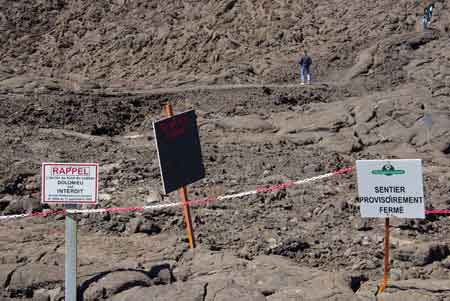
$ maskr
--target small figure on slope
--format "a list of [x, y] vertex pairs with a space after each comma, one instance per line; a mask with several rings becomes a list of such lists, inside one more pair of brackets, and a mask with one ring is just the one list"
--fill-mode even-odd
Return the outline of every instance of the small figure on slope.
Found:
[[311, 82], [311, 78], [310, 67], [312, 65], [312, 61], [311, 57], [308, 56], [307, 51], [308, 50], [304, 50], [304, 54], [301, 58], [299, 62], [300, 68], [300, 72], [301, 82], [302, 86], [305, 82], [305, 79], [308, 84]]
[[432, 3], [430, 4], [424, 8], [424, 14], [422, 20], [423, 28], [424, 30], [428, 29], [431, 23], [434, 7], [434, 3]]

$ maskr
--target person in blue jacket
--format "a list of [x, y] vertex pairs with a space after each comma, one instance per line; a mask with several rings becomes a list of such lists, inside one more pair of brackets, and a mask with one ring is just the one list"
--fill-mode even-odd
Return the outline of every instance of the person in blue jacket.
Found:
[[300, 66], [300, 71], [301, 83], [302, 85], [305, 83], [305, 79], [308, 84], [309, 84], [311, 80], [310, 66], [312, 65], [312, 61], [311, 57], [308, 56], [307, 50], [304, 50], [304, 54], [301, 58], [299, 62], [298, 62]]

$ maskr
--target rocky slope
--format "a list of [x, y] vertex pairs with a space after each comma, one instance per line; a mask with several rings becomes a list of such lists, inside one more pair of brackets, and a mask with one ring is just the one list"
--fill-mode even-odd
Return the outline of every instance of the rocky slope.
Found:
[[[67, 80], [76, 86], [90, 80], [107, 87], [126, 86], [141, 89], [147, 87], [178, 85], [195, 82], [214, 83], [234, 83], [268, 81], [282, 82], [294, 80], [297, 75], [296, 61], [302, 48], [309, 48], [315, 62], [314, 72], [319, 81], [331, 81], [345, 77], [349, 80], [360, 74], [370, 75], [370, 86], [393, 84], [406, 80], [402, 67], [410, 62], [413, 52], [426, 42], [416, 34], [417, 20], [422, 12], [425, 1], [352, 1], [348, 3], [327, 0], [279, 1], [234, 0], [186, 1], [103, 0], [99, 1], [28, 1], [20, 0], [11, 5], [6, 1], [0, 2], [0, 45], [2, 70], [7, 76], [32, 73], [37, 75]], [[447, 38], [449, 25], [447, 1], [437, 1], [432, 33], [433, 37]], [[355, 65], [352, 72], [343, 77], [343, 71]]]

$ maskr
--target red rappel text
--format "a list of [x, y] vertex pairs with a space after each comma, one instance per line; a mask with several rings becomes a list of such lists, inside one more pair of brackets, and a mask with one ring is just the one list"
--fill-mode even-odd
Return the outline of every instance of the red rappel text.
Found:
[[52, 170], [52, 175], [71, 175], [84, 176], [88, 176], [89, 174], [89, 170], [88, 168], [80, 167], [53, 167]]

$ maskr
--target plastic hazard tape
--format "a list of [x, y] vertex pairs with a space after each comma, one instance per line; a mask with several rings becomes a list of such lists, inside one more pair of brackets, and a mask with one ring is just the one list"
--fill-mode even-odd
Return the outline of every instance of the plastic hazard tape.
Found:
[[[23, 214], [0, 216], [0, 220], [6, 220], [33, 217], [45, 217], [53, 215], [78, 214], [87, 213], [114, 213], [137, 212], [161, 210], [168, 208], [177, 207], [185, 205], [192, 205], [192, 206], [209, 204], [209, 203], [243, 197], [263, 193], [268, 193], [288, 188], [293, 186], [306, 184], [335, 176], [342, 175], [354, 171], [354, 167], [347, 167], [333, 172], [306, 179], [279, 184], [266, 187], [261, 187], [254, 190], [232, 194], [219, 196], [215, 198], [208, 198], [193, 200], [184, 203], [180, 202], [153, 205], [138, 207], [122, 207], [110, 208], [88, 209], [74, 209], [52, 210], [47, 210], [47, 211]], [[450, 214], [450, 210], [428, 210], [425, 214]]]
[[0, 220], [16, 219], [20, 218], [33, 217], [46, 217], [52, 215], [62, 215], [66, 214], [66, 210], [45, 210], [47, 211], [39, 212], [35, 212], [26, 214], [8, 215], [4, 216], [0, 216]]
[[159, 210], [167, 208], [174, 207], [182, 205], [181, 203], [168, 203], [166, 204], [161, 204], [148, 206], [138, 207], [109, 208], [93, 209], [67, 209], [66, 212], [70, 214], [87, 213], [113, 213], [134, 212], [140, 212], [148, 210]]
[[76, 209], [50, 210], [39, 212], [24, 214], [0, 216], [0, 220], [5, 220], [32, 217], [44, 217], [52, 215], [78, 214], [83, 213], [113, 213], [136, 212], [161, 210], [168, 208], [182, 206], [187, 204], [192, 206], [212, 203], [213, 202], [226, 200], [235, 198], [239, 198], [260, 193], [267, 193], [287, 188], [295, 185], [299, 185], [308, 183], [343, 174], [352, 172], [355, 167], [348, 167], [329, 173], [306, 179], [265, 187], [258, 188], [254, 190], [233, 194], [219, 196], [215, 198], [209, 198], [193, 200], [183, 203], [180, 202], [163, 204], [152, 205], [139, 207], [107, 208], [91, 209]]
[[450, 214], [450, 210], [426, 210], [426, 215], [439, 214], [443, 215]]

